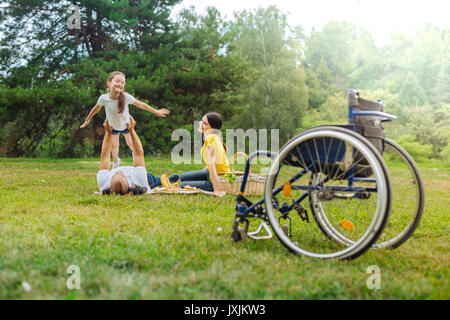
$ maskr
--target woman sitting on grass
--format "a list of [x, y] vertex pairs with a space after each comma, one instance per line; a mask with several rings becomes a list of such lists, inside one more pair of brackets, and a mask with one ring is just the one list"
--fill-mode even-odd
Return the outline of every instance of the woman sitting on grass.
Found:
[[229, 164], [226, 155], [227, 148], [220, 137], [220, 130], [222, 126], [222, 118], [217, 112], [211, 112], [203, 116], [199, 129], [205, 135], [205, 142], [202, 147], [201, 152], [203, 159], [207, 165], [204, 170], [181, 173], [180, 178], [182, 187], [189, 185], [207, 191], [213, 191], [213, 195], [221, 196], [225, 193], [219, 190], [218, 175], [230, 172]]

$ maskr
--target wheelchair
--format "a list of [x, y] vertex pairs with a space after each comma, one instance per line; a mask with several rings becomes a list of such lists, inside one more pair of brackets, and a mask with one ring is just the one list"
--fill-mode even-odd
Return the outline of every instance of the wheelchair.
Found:
[[[272, 230], [283, 245], [292, 253], [316, 258], [350, 260], [359, 256], [371, 248], [396, 248], [406, 241], [417, 227], [423, 212], [423, 185], [417, 166], [404, 149], [394, 142], [384, 137], [383, 123], [397, 118], [384, 112], [383, 101], [372, 102], [361, 98], [356, 90], [348, 90], [349, 125], [322, 125], [305, 130], [286, 143], [278, 153], [260, 150], [251, 154], [246, 163], [243, 180], [236, 201], [231, 237], [236, 242], [250, 238], [258, 240], [272, 238]], [[272, 159], [268, 174], [263, 198], [253, 202], [243, 195], [248, 178], [251, 162], [256, 156], [266, 156]], [[393, 175], [396, 182], [399, 163], [404, 167], [399, 182], [401, 189], [391, 182]], [[256, 231], [249, 231], [250, 220], [256, 218], [262, 220]], [[267, 235], [261, 235], [264, 230]]]

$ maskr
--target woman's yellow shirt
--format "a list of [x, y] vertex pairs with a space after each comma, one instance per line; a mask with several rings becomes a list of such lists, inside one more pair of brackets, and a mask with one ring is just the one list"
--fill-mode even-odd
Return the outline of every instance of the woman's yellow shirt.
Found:
[[218, 135], [214, 134], [209, 134], [206, 138], [205, 142], [202, 147], [201, 152], [202, 157], [208, 167], [209, 172], [210, 168], [208, 160], [207, 151], [206, 151], [209, 146], [215, 149], [216, 153], [215, 165], [217, 174], [225, 173], [230, 172], [229, 164], [227, 159], [225, 150], [222, 142]]

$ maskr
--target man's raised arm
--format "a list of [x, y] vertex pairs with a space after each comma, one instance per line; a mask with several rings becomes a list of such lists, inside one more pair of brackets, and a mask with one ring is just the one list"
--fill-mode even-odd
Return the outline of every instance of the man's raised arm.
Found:
[[105, 133], [102, 145], [101, 156], [100, 166], [99, 170], [109, 170], [110, 166], [110, 155], [111, 145], [112, 129], [113, 129], [109, 124], [107, 120], [106, 119], [103, 125], [105, 129]]
[[142, 145], [142, 144], [134, 129], [136, 122], [132, 116], [130, 116], [130, 122], [127, 126], [128, 130], [129, 130], [133, 145], [134, 149], [134, 167], [145, 167], [144, 151]]

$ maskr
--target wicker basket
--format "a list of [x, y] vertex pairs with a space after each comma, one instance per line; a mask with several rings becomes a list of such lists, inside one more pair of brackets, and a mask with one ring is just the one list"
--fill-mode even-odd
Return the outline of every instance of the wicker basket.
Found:
[[[237, 179], [233, 183], [229, 183], [226, 179], [219, 175], [219, 190], [224, 191], [229, 194], [237, 195], [240, 191], [241, 186], [243, 179], [244, 172], [234, 171], [234, 162], [236, 157], [240, 154], [244, 156], [248, 160], [248, 155], [242, 152], [238, 152], [233, 155], [230, 166], [231, 173], [237, 176]], [[250, 167], [249, 172], [249, 177], [248, 177], [244, 193], [244, 195], [259, 195], [264, 194], [265, 183], [267, 178], [265, 176], [252, 174]]]

